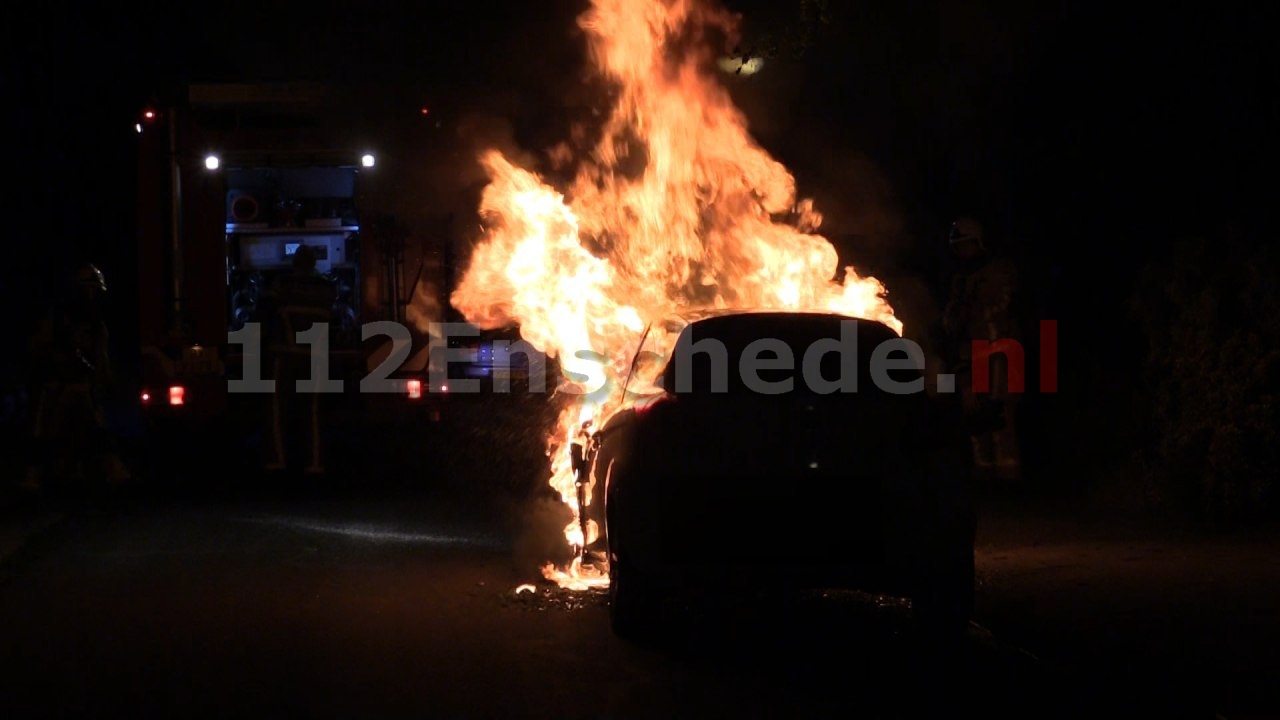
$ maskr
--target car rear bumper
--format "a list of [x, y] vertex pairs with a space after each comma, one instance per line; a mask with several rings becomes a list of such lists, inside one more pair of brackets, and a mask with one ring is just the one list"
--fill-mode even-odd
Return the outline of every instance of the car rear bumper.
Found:
[[817, 590], [850, 590], [906, 596], [910, 593], [914, 578], [909, 566], [901, 566], [885, 561], [866, 561], [855, 563], [823, 563], [810, 561], [801, 552], [790, 562], [724, 562], [712, 558], [694, 559], [687, 563], [660, 561], [632, 567], [636, 575], [643, 577], [646, 585], [656, 591], [671, 595], [687, 593], [700, 596], [768, 594], [782, 592]]
[[907, 534], [891, 532], [880, 525], [846, 525], [827, 518], [756, 521], [748, 528], [704, 520], [697, 529], [655, 525], [652, 532], [618, 533], [617, 546], [625, 563], [656, 585], [685, 588], [748, 590], [771, 589], [845, 589], [887, 593], [906, 592], [917, 573], [922, 547]]
[[658, 493], [650, 483], [633, 485], [630, 493], [612, 493], [607, 528], [611, 550], [637, 574], [660, 586], [746, 591], [760, 587], [798, 589], [842, 589], [907, 595], [915, 582], [934, 565], [949, 543], [962, 543], [966, 534], [947, 527], [941, 514], [924, 501], [920, 485], [895, 477], [842, 476], [804, 479], [777, 476], [767, 483], [723, 478], [668, 478]]

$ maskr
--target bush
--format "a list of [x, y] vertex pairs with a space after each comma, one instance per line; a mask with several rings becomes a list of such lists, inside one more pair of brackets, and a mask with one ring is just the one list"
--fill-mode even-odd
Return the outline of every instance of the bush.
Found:
[[1277, 391], [1280, 367], [1280, 290], [1275, 283], [1280, 274], [1276, 251], [1269, 245], [1236, 235], [1217, 242], [1201, 239], [1178, 243], [1169, 259], [1146, 267], [1135, 294], [1131, 312], [1146, 342], [1144, 394], [1150, 417], [1149, 433], [1141, 455], [1149, 487], [1160, 502], [1193, 512], [1202, 519], [1228, 525], [1280, 517], [1276, 488], [1276, 469], [1280, 454], [1280, 404]]

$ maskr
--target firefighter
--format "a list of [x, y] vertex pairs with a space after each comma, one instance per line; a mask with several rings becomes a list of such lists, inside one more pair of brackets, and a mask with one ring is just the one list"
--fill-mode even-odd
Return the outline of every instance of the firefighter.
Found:
[[[960, 217], [951, 224], [948, 241], [956, 268], [942, 322], [949, 364], [956, 370], [956, 387], [963, 395], [968, 416], [972, 424], [975, 466], [1005, 479], [1018, 479], [1020, 475], [1020, 456], [1015, 428], [1018, 394], [1010, 392], [1008, 358], [1002, 353], [994, 353], [988, 358], [972, 358], [973, 341], [1023, 340], [1013, 307], [1019, 279], [1016, 264], [1011, 260], [992, 251], [982, 225], [972, 217]], [[973, 362], [989, 362], [989, 393], [974, 393]]]
[[37, 456], [29, 468], [24, 485], [28, 490], [39, 491], [49, 482], [93, 492], [129, 480], [129, 473], [114, 450], [105, 420], [104, 406], [113, 380], [104, 310], [104, 300], [107, 288], [103, 273], [94, 265], [85, 265], [78, 270], [67, 297], [61, 298], [47, 314], [32, 341], [31, 351], [32, 369], [38, 393], [33, 421], [33, 431]]
[[[305, 332], [315, 324], [331, 324], [337, 295], [335, 284], [317, 271], [315, 251], [303, 244], [293, 254], [293, 272], [280, 277], [273, 287], [268, 288], [264, 301], [270, 361], [277, 389], [271, 398], [272, 456], [267, 468], [273, 471], [286, 469], [290, 465], [289, 440], [295, 434], [306, 435], [305, 447], [300, 448], [306, 475], [322, 475], [325, 471], [321, 449], [319, 382], [325, 377], [314, 377], [312, 370], [312, 345], [298, 340], [298, 333]], [[309, 391], [298, 393], [297, 382], [301, 380], [311, 380], [317, 384]]]

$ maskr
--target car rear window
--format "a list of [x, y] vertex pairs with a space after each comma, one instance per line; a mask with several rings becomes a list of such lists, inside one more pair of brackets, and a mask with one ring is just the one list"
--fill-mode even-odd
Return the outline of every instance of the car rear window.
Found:
[[[691, 323], [682, 332], [663, 372], [662, 384], [665, 390], [683, 395], [722, 394], [734, 395], [819, 394], [848, 391], [879, 393], [891, 387], [883, 379], [902, 384], [923, 376], [920, 367], [900, 368], [910, 357], [898, 334], [881, 323], [835, 315], [795, 313], [761, 313], [710, 318]], [[884, 343], [890, 362], [879, 368], [884, 375], [873, 375], [873, 352]]]

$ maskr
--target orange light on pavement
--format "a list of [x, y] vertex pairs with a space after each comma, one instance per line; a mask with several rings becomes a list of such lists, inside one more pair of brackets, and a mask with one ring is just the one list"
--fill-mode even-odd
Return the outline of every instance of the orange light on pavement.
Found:
[[169, 389], [169, 404], [173, 406], [179, 406], [184, 405], [185, 399], [185, 388], [182, 386], [171, 386]]

